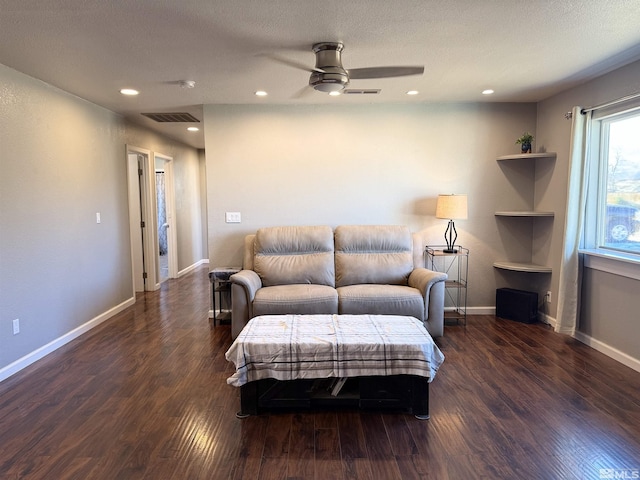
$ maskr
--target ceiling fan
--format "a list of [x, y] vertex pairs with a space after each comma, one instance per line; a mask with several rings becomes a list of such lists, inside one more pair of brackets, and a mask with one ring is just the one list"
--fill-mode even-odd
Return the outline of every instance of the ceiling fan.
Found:
[[343, 42], [321, 42], [313, 45], [312, 49], [316, 56], [316, 62], [315, 67], [311, 68], [296, 62], [276, 56], [269, 56], [273, 59], [290, 66], [310, 72], [309, 86], [320, 92], [339, 92], [349, 85], [350, 80], [357, 79], [369, 79], [384, 78], [424, 74], [424, 66], [394, 66], [345, 69], [342, 64], [341, 54], [344, 48]]

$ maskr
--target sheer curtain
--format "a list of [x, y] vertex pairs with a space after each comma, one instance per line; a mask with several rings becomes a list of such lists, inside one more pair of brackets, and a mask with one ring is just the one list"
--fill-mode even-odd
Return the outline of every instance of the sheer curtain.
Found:
[[167, 227], [165, 193], [165, 172], [156, 171], [156, 178], [157, 214], [158, 235], [159, 253], [161, 256], [166, 254], [168, 250]]
[[559, 279], [558, 308], [556, 332], [571, 335], [575, 333], [578, 321], [580, 309], [580, 296], [582, 273], [582, 259], [577, 250], [583, 246], [583, 236], [586, 204], [588, 172], [589, 166], [587, 159], [588, 133], [592, 113], [581, 114], [582, 107], [573, 107], [572, 112], [572, 122], [569, 175], [564, 238]]

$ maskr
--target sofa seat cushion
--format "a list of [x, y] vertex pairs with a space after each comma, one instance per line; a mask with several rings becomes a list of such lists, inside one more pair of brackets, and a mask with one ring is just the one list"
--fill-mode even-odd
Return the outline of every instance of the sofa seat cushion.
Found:
[[337, 291], [333, 288], [325, 285], [305, 284], [294, 284], [290, 285], [280, 285], [260, 288], [256, 293], [253, 303], [253, 316], [280, 314], [329, 314], [338, 313], [338, 300]]
[[424, 322], [425, 300], [416, 288], [406, 286], [378, 284], [360, 284], [338, 287], [339, 314], [372, 314], [412, 316]]

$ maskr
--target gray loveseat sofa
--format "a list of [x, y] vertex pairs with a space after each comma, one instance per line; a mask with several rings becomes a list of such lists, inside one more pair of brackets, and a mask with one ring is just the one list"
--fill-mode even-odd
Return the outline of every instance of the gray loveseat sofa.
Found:
[[261, 228], [255, 234], [246, 236], [243, 270], [231, 276], [232, 308], [232, 337], [236, 337], [251, 318], [261, 315], [290, 314], [379, 314], [412, 316], [424, 322], [432, 337], [442, 336], [444, 324], [444, 285], [447, 275], [424, 268], [423, 244], [407, 227], [378, 225], [366, 226], [349, 225], [332, 228], [328, 226], [288, 226]]

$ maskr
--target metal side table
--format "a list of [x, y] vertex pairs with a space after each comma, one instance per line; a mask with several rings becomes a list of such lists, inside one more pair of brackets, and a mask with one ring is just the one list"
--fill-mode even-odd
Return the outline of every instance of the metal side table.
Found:
[[448, 277], [445, 283], [445, 321], [450, 320], [463, 321], [465, 326], [467, 319], [467, 292], [468, 264], [469, 250], [456, 244], [453, 249], [455, 253], [445, 252], [446, 246], [439, 245], [437, 246], [427, 246], [425, 251], [426, 257], [426, 268], [439, 272], [447, 273]]
[[210, 271], [209, 276], [211, 284], [211, 294], [212, 316], [214, 327], [217, 321], [221, 322], [229, 322], [231, 319], [231, 285], [230, 276], [240, 271], [241, 267], [215, 267]]

